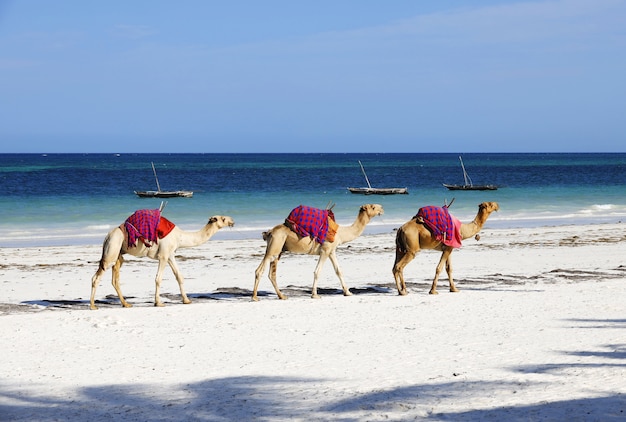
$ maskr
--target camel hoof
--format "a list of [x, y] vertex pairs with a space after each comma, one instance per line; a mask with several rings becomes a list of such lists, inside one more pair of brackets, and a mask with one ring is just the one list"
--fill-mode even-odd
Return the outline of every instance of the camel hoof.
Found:
[[287, 300], [288, 298], [287, 296], [283, 295], [279, 295], [279, 299], [282, 300]]
[[93, 310], [98, 310], [98, 307], [94, 305], [90, 305], [90, 309]]
[[259, 300], [257, 296], [253, 296], [251, 299], [251, 301], [258, 302]]
[[351, 296], [353, 295], [349, 290], [345, 292], [344, 291], [344, 296]]
[[409, 293], [408, 292], [407, 290], [400, 290], [398, 293], [400, 294], [398, 295], [405, 296]]
[[428, 293], [432, 295], [436, 295], [439, 293], [435, 290], [432, 290]]
[[126, 308], [131, 308], [133, 305], [129, 303], [123, 303], [122, 306]]
[[165, 306], [162, 302], [158, 302], [153, 306], [158, 307], [165, 307]]
[[320, 296], [317, 294], [313, 294], [312, 293], [311, 298], [316, 299], [320, 299]]
[[191, 300], [187, 299], [188, 300], [183, 300], [183, 304], [191, 304], [192, 302]]
[[450, 288], [450, 292], [457, 293], [455, 292], [459, 292], [459, 290], [455, 288], [451, 289]]

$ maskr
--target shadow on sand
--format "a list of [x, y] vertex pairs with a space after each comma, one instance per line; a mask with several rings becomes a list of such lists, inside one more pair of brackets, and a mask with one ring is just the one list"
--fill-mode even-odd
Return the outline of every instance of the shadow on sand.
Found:
[[403, 419], [466, 421], [500, 420], [513, 421], [544, 420], [593, 420], [602, 421], [623, 420], [626, 415], [626, 396], [619, 394], [607, 396], [455, 412], [445, 412], [446, 403], [468, 403], [504, 390], [515, 391], [521, 385], [505, 382], [456, 382], [408, 386], [363, 394], [342, 393], [349, 399], [332, 401], [337, 391], [319, 389], [322, 380], [273, 377], [246, 377], [223, 378], [176, 386], [140, 385], [108, 385], [79, 388], [69, 399], [24, 395], [6, 385], [1, 385], [0, 400], [4, 404], [0, 405], [2, 420], [20, 421], [101, 420], [207, 421], [228, 420], [329, 420], [355, 421], [365, 419], [376, 420], [399, 417]]
[[[0, 304], [0, 313], [18, 313], [38, 311], [49, 309], [84, 309], [89, 307], [89, 300], [84, 299], [76, 300], [63, 300], [41, 299], [24, 301], [19, 304]], [[235, 287], [223, 287], [207, 293], [187, 293], [188, 297], [195, 303], [207, 303], [213, 301], [251, 301], [252, 295], [252, 290]], [[381, 284], [350, 288], [350, 292], [354, 295], [398, 295], [394, 284]], [[289, 285], [280, 289], [286, 296], [294, 298], [309, 298], [311, 294], [311, 287]], [[96, 305], [102, 308], [113, 307], [121, 307], [118, 297], [112, 293], [103, 298], [95, 301]], [[182, 305], [182, 300], [180, 294], [168, 293], [162, 293], [161, 297], [168, 306]], [[124, 296], [134, 306], [153, 306], [153, 298], [138, 299], [132, 296]], [[343, 295], [342, 289], [320, 287], [317, 292], [322, 296]], [[274, 292], [270, 292], [266, 290], [259, 290], [257, 296], [271, 300], [279, 300]], [[421, 291], [423, 293], [427, 288], [427, 284], [421, 284], [413, 283], [411, 287], [415, 288], [415, 292]]]
[[[182, 420], [194, 421], [235, 420], [338, 420], [347, 421], [392, 419], [470, 421], [497, 420], [515, 421], [546, 420], [626, 421], [626, 395], [620, 392], [610, 395], [591, 394], [586, 398], [555, 400], [541, 399], [541, 392], [550, 393], [551, 382], [513, 381], [506, 379], [491, 381], [469, 381], [460, 378], [451, 382], [416, 384], [387, 389], [377, 389], [374, 379], [369, 392], [360, 394], [333, 387], [333, 380], [263, 376], [242, 376], [212, 379], [181, 385], [162, 385], [126, 384], [80, 387], [68, 394], [72, 397], [62, 398], [28, 394], [21, 386], [0, 382], [0, 419], [13, 421], [104, 420], [152, 420], [159, 421]], [[558, 378], [557, 383], [570, 382], [568, 371], [574, 370], [584, 378], [586, 369], [594, 370], [601, 366], [622, 372], [626, 367], [626, 344], [599, 345], [598, 350], [562, 351], [560, 355], [592, 358], [588, 363], [550, 363], [539, 365], [508, 368], [513, 373], [549, 373]], [[480, 409], [475, 403], [490, 403], [493, 397], [528, 393], [538, 401], [533, 403]], [[581, 325], [596, 329], [623, 329], [626, 325], [626, 319], [608, 320], [567, 320], [577, 328]], [[459, 407], [472, 410], [448, 411]]]

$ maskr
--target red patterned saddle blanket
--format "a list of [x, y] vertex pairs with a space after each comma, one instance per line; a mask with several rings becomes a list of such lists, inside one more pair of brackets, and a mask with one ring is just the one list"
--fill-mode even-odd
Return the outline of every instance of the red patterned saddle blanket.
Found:
[[128, 247], [133, 248], [139, 239], [146, 247], [150, 247], [160, 239], [168, 235], [175, 226], [175, 224], [171, 222], [164, 217], [162, 217], [159, 209], [149, 210], [138, 210], [126, 219], [123, 226], [126, 231], [128, 240]]
[[300, 236], [305, 237], [312, 236], [318, 243], [322, 244], [327, 240], [331, 242], [334, 241], [334, 237], [338, 228], [333, 212], [327, 209], [322, 209], [301, 205], [293, 209], [285, 221], [285, 224]]
[[446, 245], [457, 248], [461, 247], [460, 221], [450, 214], [447, 206], [442, 207], [434, 206], [426, 206], [419, 209], [417, 214], [414, 218], [426, 225], [433, 234], [434, 237]]

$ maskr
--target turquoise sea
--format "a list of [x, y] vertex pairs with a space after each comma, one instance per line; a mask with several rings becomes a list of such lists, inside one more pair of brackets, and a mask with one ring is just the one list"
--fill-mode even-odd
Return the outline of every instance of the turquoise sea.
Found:
[[[442, 205], [455, 199], [450, 211], [464, 222], [475, 217], [478, 203], [485, 201], [498, 201], [502, 210], [490, 217], [486, 227], [497, 228], [532, 227], [571, 224], [614, 223], [626, 221], [626, 153], [535, 154], [501, 153], [462, 154], [466, 169], [475, 184], [497, 184], [497, 191], [448, 191], [441, 183], [462, 183], [463, 177], [458, 154], [409, 153], [405, 154], [348, 154], [0, 154], [0, 247], [100, 244], [108, 231], [121, 223], [137, 209], [158, 208], [162, 200], [136, 197], [133, 190], [154, 190], [156, 186], [150, 162], [154, 162], [162, 190], [194, 190], [193, 198], [168, 198], [163, 215], [185, 230], [198, 230], [213, 214], [230, 215], [236, 220], [235, 228], [220, 231], [214, 238], [231, 239], [260, 238], [260, 232], [282, 222], [294, 206], [302, 204], [323, 208], [332, 203], [339, 224], [348, 224], [353, 221], [361, 204], [374, 202], [384, 205], [385, 215], [372, 220], [365, 233], [379, 233], [392, 230], [412, 217], [423, 205]], [[358, 160], [362, 162], [373, 187], [408, 187], [409, 195], [366, 196], [349, 193], [347, 186], [367, 186], [359, 165]]]

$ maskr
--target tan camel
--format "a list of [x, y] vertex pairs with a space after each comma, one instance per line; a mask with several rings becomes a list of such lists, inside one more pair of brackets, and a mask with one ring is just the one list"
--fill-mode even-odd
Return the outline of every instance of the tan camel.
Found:
[[228, 216], [213, 216], [203, 228], [196, 232], [185, 232], [176, 225], [169, 234], [150, 247], [145, 246], [141, 240], [133, 247], [128, 249], [124, 224], [110, 231], [104, 240], [102, 255], [98, 269], [92, 279], [92, 285], [90, 303], [90, 308], [95, 310], [95, 294], [101, 278], [105, 271], [112, 265], [112, 283], [118, 295], [123, 307], [131, 307], [122, 294], [119, 283], [119, 273], [124, 261], [123, 255], [128, 254], [138, 257], [148, 257], [159, 261], [155, 282], [156, 286], [155, 293], [155, 306], [164, 306], [161, 300], [159, 291], [165, 265], [169, 264], [176, 278], [179, 285], [183, 303], [187, 304], [191, 303], [184, 290], [183, 286], [184, 280], [176, 262], [174, 253], [179, 249], [198, 246], [205, 243], [220, 229], [227, 226], [234, 226], [234, 220]]
[[[428, 249], [442, 251], [442, 255], [436, 268], [435, 276], [429, 294], [438, 294], [436, 289], [439, 276], [444, 266], [448, 275], [451, 292], [459, 292], [454, 284], [452, 274], [451, 254], [454, 248], [446, 245], [434, 238], [430, 230], [414, 218], [398, 229], [396, 236], [396, 256], [393, 268], [393, 273], [398, 291], [400, 295], [407, 295], [407, 290], [403, 275], [403, 271], [407, 264], [413, 260], [419, 251]], [[478, 205], [479, 210], [473, 221], [467, 224], [463, 223], [460, 228], [460, 233], [463, 240], [476, 235], [482, 228], [491, 213], [499, 209], [499, 205], [495, 202], [484, 202]]]
[[349, 226], [339, 226], [333, 242], [325, 241], [322, 245], [310, 237], [301, 237], [284, 224], [278, 225], [269, 231], [262, 234], [267, 243], [265, 256], [255, 272], [255, 281], [252, 300], [258, 301], [257, 292], [260, 279], [267, 264], [270, 263], [269, 276], [270, 280], [279, 298], [283, 300], [287, 298], [280, 290], [277, 284], [276, 277], [277, 265], [282, 253], [286, 251], [297, 254], [319, 255], [319, 259], [314, 271], [314, 280], [312, 290], [312, 298], [319, 298], [317, 291], [318, 278], [326, 259], [330, 258], [336, 274], [340, 281], [345, 297], [351, 294], [344, 281], [342, 273], [339, 267], [336, 255], [336, 250], [339, 245], [352, 241], [361, 235], [367, 225], [373, 217], [384, 213], [383, 207], [378, 204], [367, 204], [361, 206], [355, 222]]

